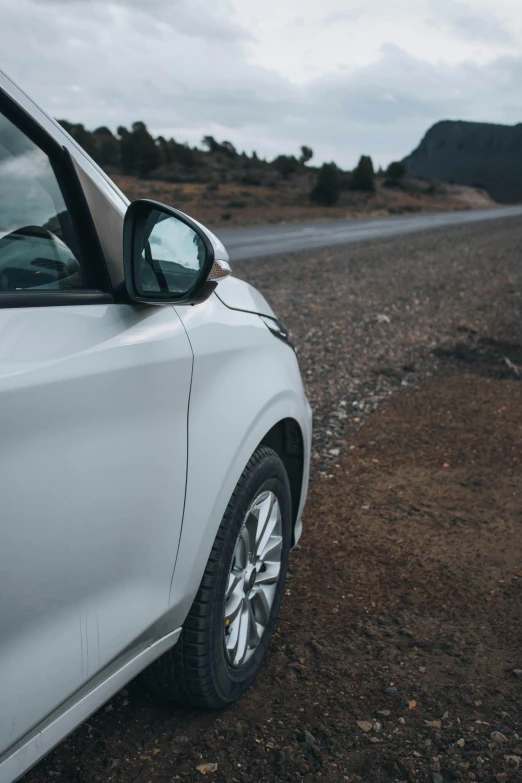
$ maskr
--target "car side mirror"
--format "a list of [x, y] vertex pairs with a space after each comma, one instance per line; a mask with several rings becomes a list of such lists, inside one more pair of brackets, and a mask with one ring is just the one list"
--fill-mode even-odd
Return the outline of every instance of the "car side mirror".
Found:
[[208, 298], [221, 278], [228, 276], [231, 272], [225, 247], [212, 233], [180, 211], [155, 201], [142, 199], [132, 202], [125, 213], [123, 234], [123, 251], [126, 288], [130, 298], [135, 301], [150, 304], [196, 304]]

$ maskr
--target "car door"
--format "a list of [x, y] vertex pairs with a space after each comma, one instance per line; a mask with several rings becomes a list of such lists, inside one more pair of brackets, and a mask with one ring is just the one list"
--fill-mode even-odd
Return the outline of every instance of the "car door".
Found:
[[0, 101], [0, 749], [0, 756], [166, 614], [182, 518], [187, 462], [187, 413], [193, 357], [185, 330], [172, 307], [141, 307], [114, 303], [103, 267], [103, 260], [78, 182], [56, 145], [6, 102]]

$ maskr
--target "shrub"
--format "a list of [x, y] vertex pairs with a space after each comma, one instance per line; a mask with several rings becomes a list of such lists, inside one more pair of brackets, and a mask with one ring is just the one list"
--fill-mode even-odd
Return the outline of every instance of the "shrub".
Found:
[[299, 160], [300, 163], [305, 164], [312, 159], [313, 155], [313, 149], [305, 145], [301, 145], [301, 154]]
[[386, 177], [390, 180], [397, 181], [405, 177], [406, 172], [406, 168], [404, 164], [400, 161], [395, 161], [390, 163], [386, 171]]
[[295, 156], [279, 155], [272, 163], [273, 167], [279, 172], [284, 179], [288, 179], [288, 177], [298, 169], [299, 163]]
[[226, 140], [221, 143], [221, 150], [231, 157], [234, 157], [238, 155], [238, 153], [234, 145], [229, 141]]
[[333, 206], [339, 199], [341, 187], [340, 186], [339, 171], [334, 163], [326, 164], [325, 162], [319, 171], [316, 183], [310, 194], [311, 201], [326, 206]]
[[212, 135], [207, 135], [202, 138], [202, 145], [207, 147], [208, 151], [212, 153], [219, 151], [220, 147], [219, 143], [215, 139]]
[[94, 130], [92, 135], [95, 143], [96, 149], [92, 156], [100, 166], [117, 167], [119, 164], [119, 143], [117, 139], [107, 127], [103, 126]]
[[248, 206], [248, 202], [243, 200], [231, 200], [225, 205], [229, 208], [238, 208], [240, 209], [245, 208]]
[[138, 121], [133, 123], [131, 132], [121, 125], [118, 129], [118, 134], [120, 138], [120, 156], [122, 171], [126, 174], [134, 174], [145, 177], [158, 167], [161, 161], [161, 152], [147, 128], [143, 122]]
[[351, 188], [355, 190], [370, 192], [375, 192], [375, 177], [373, 165], [371, 157], [369, 156], [362, 155], [357, 166], [353, 171]]
[[262, 183], [261, 179], [253, 174], [247, 174], [242, 176], [240, 180], [241, 184], [249, 186], [260, 186]]

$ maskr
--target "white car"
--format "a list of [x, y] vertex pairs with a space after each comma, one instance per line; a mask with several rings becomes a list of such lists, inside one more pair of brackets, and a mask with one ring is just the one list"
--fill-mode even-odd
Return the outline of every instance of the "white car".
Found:
[[141, 670], [157, 693], [197, 707], [219, 708], [236, 699], [254, 679], [269, 643], [283, 593], [289, 551], [299, 538], [309, 470], [311, 414], [289, 336], [260, 292], [231, 276], [226, 250], [217, 238], [196, 221], [165, 205], [143, 199], [131, 203], [64, 131], [0, 71], [0, 783], [12, 783]]

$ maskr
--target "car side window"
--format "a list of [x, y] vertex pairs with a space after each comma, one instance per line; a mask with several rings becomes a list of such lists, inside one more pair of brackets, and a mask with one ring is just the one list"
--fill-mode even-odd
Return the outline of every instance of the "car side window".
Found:
[[79, 247], [72, 220], [49, 157], [13, 123], [0, 113], [0, 292], [33, 290], [37, 291], [54, 290], [72, 291], [84, 288], [85, 278], [81, 263]]

